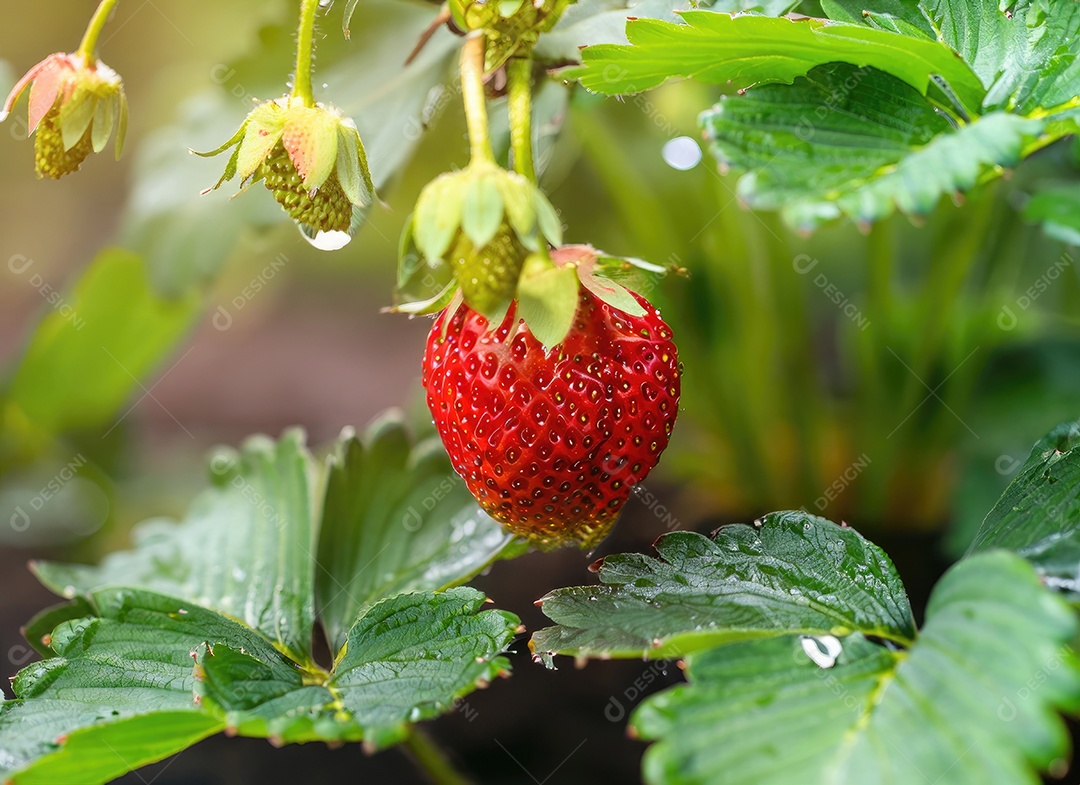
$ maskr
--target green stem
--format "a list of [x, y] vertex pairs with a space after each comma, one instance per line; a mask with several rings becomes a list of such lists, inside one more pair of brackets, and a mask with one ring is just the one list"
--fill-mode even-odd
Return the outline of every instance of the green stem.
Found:
[[441, 748], [427, 733], [418, 726], [413, 725], [403, 745], [416, 765], [426, 773], [431, 782], [435, 785], [471, 785], [470, 780], [457, 770]]
[[532, 58], [514, 58], [507, 63], [508, 91], [508, 107], [514, 170], [535, 184], [536, 178], [532, 140]]
[[484, 81], [485, 40], [482, 34], [473, 34], [466, 40], [462, 49], [460, 66], [463, 100], [470, 142], [471, 156], [473, 160], [494, 163], [494, 157], [490, 143]]
[[319, 0], [301, 0], [301, 8], [297, 36], [297, 43], [296, 64], [292, 97], [303, 101], [304, 106], [311, 107], [315, 105], [311, 80], [313, 60], [315, 19], [319, 8]]
[[87, 67], [92, 67], [96, 61], [96, 49], [98, 39], [106, 23], [118, 0], [101, 0], [85, 32], [77, 53], [83, 60]]

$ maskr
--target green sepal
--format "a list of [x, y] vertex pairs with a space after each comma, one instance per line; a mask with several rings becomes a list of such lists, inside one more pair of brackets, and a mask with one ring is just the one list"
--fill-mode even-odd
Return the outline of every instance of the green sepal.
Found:
[[69, 151], [82, 139], [93, 120], [98, 102], [98, 98], [88, 89], [78, 87], [69, 99], [61, 105], [59, 112], [60, 127], [65, 151]]
[[608, 278], [603, 277], [597, 274], [595, 268], [584, 268], [579, 271], [582, 285], [598, 299], [612, 307], [623, 312], [632, 317], [639, 317], [645, 314], [646, 310], [626, 287]]
[[114, 127], [118, 100], [118, 96], [107, 96], [98, 101], [94, 114], [91, 129], [92, 148], [95, 153], [100, 153], [106, 145]]
[[423, 189], [417, 202], [413, 223], [415, 244], [428, 259], [438, 259], [443, 257], [459, 229], [463, 202], [461, 190], [458, 184], [461, 173], [442, 174]]
[[251, 112], [245, 125], [244, 132], [239, 144], [239, 152], [237, 162], [237, 173], [242, 181], [248, 180], [256, 171], [277, 144], [284, 129], [285, 115], [280, 106], [273, 102], [267, 102], [257, 107]]
[[518, 314], [537, 339], [548, 350], [560, 344], [569, 332], [577, 309], [579, 280], [577, 269], [573, 266], [555, 267], [550, 260], [540, 254], [532, 254], [526, 260], [518, 287]]
[[115, 152], [115, 159], [119, 160], [122, 154], [127, 135], [128, 115], [128, 105], [125, 92], [122, 87], [119, 90], [118, 119], [116, 129]]
[[538, 250], [536, 237], [537, 216], [535, 206], [535, 195], [536, 187], [519, 175], [512, 175], [497, 179], [497, 185], [501, 193], [506, 217], [508, 222], [517, 235], [520, 242], [530, 251]]
[[[334, 170], [340, 149], [338, 132], [341, 125], [340, 119], [332, 113], [322, 108], [292, 105], [287, 109], [283, 138], [291, 159], [303, 178], [303, 186], [310, 191], [314, 191], [322, 187]], [[296, 156], [290, 146], [290, 132], [296, 129], [303, 129], [301, 156]], [[307, 167], [306, 173], [301, 169], [306, 163]]]
[[[189, 152], [203, 158], [208, 158], [216, 156], [220, 154], [226, 150], [239, 144], [245, 136], [250, 119], [250, 115], [232, 137], [220, 146], [212, 151], [202, 152], [189, 148]], [[126, 108], [122, 108], [121, 114], [123, 119], [126, 115]]]
[[353, 141], [343, 128], [338, 129], [338, 153], [336, 165], [336, 170], [339, 183], [348, 200], [355, 205], [367, 204], [368, 200], [362, 190], [362, 183], [356, 147]]
[[494, 238], [502, 222], [504, 210], [502, 196], [497, 184], [497, 177], [484, 173], [474, 177], [467, 183], [462, 204], [461, 221], [461, 228], [466, 237], [478, 248], [485, 246]]
[[411, 213], [406, 219], [403, 231], [399, 243], [398, 253], [399, 261], [397, 271], [396, 287], [400, 290], [406, 286], [415, 274], [425, 263], [424, 257], [417, 247], [414, 240], [413, 217]]
[[534, 206], [537, 225], [542, 235], [553, 246], [557, 247], [562, 245], [562, 223], [556, 211], [550, 202], [540, 189], [534, 187]]
[[452, 279], [437, 295], [426, 300], [398, 304], [386, 310], [390, 312], [403, 313], [414, 315], [419, 315], [436, 313], [446, 308], [456, 295], [460, 295], [460, 288], [456, 279]]
[[375, 190], [371, 178], [362, 141], [356, 128], [348, 121], [343, 121], [338, 128], [338, 150], [337, 173], [339, 181], [345, 194], [354, 205], [366, 207], [375, 201]]

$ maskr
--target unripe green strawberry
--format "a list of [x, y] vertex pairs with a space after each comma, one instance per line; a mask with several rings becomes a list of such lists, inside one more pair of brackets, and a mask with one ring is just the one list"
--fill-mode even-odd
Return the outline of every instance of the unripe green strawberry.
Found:
[[35, 135], [35, 166], [38, 176], [56, 179], [78, 170], [91, 152], [101, 152], [116, 128], [116, 158], [120, 157], [126, 132], [127, 105], [120, 77], [101, 61], [91, 62], [79, 54], [56, 53], [44, 59], [23, 76], [10, 93], [0, 113], [0, 121], [6, 118], [23, 91], [30, 86], [28, 128]]
[[605, 303], [583, 286], [570, 332], [559, 346], [546, 351], [512, 307], [501, 324], [493, 331], [484, 317], [464, 306], [442, 312], [429, 335], [422, 369], [428, 406], [456, 471], [463, 477], [482, 508], [511, 531], [544, 548], [570, 543], [591, 549], [607, 535], [634, 487], [648, 475], [667, 445], [678, 413], [681, 371], [671, 331], [651, 304], [640, 295], [631, 295], [643, 314], [634, 316]]
[[330, 250], [342, 247], [351, 239], [354, 208], [366, 208], [375, 201], [375, 193], [362, 143], [355, 124], [334, 107], [321, 104], [310, 105], [296, 96], [261, 103], [251, 112], [235, 135], [218, 149], [197, 155], [207, 157], [234, 149], [220, 181], [203, 193], [214, 190], [235, 177], [239, 177], [242, 189], [261, 179], [286, 212], [295, 220], [302, 234], [320, 248]]
[[42, 119], [35, 132], [35, 166], [38, 176], [59, 179], [63, 176], [77, 171], [93, 150], [90, 129], [88, 128], [76, 144], [70, 150], [65, 150], [59, 119], [60, 112], [58, 107], [54, 107]]
[[489, 243], [477, 249], [464, 233], [460, 233], [448, 255], [465, 300], [476, 310], [482, 313], [488, 313], [498, 310], [514, 298], [523, 263], [527, 253], [511, 227], [504, 223]]
[[[553, 207], [537, 186], [519, 174], [502, 169], [490, 161], [474, 160], [463, 170], [442, 174], [422, 189], [411, 220], [406, 226], [399, 269], [399, 294], [415, 275], [441, 280], [443, 270], [454, 277], [467, 306], [491, 318], [503, 314], [518, 291], [519, 281], [529, 255], [561, 243], [561, 223]], [[432, 313], [445, 306], [426, 299], [400, 308], [413, 313]]]
[[311, 226], [320, 231], [348, 231], [352, 220], [352, 204], [340, 186], [336, 174], [332, 174], [320, 188], [312, 193], [303, 185], [303, 180], [282, 144], [280, 142], [263, 163], [260, 171], [265, 187], [273, 193], [275, 199], [296, 222]]

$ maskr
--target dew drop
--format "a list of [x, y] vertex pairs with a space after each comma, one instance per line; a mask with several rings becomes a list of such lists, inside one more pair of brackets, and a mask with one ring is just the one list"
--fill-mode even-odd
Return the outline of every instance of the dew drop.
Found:
[[843, 650], [840, 640], [832, 635], [825, 635], [821, 636], [800, 636], [800, 643], [805, 654], [819, 667], [825, 669], [833, 667]]
[[342, 249], [352, 241], [352, 235], [348, 232], [338, 230], [328, 231], [319, 230], [309, 225], [297, 223], [298, 228], [302, 236], [315, 248], [324, 251], [334, 251]]

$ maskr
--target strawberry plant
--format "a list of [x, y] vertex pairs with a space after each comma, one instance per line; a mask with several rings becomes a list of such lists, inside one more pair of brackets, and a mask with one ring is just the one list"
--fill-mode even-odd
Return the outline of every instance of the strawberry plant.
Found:
[[[215, 745], [245, 759], [249, 779], [311, 777], [285, 763], [298, 753], [326, 779], [352, 776], [393, 781], [732, 783], [1016, 783], [1076, 780], [1080, 494], [1080, 283], [1074, 257], [1080, 238], [1080, 7], [1075, 0], [988, 0], [524, 1], [252, 0], [160, 10], [155, 23], [179, 34], [179, 48], [146, 36], [138, 5], [101, 0], [72, 53], [52, 36], [29, 58], [8, 37], [0, 67], [9, 184], [11, 302], [29, 293], [45, 308], [0, 384], [0, 504], [10, 525], [0, 539], [60, 601], [33, 615], [8, 649], [12, 685], [0, 706], [0, 782], [106, 783], [148, 765], [191, 765], [176, 781], [210, 776]], [[215, 385], [243, 384], [250, 358], [270, 360], [293, 385], [251, 382], [230, 417], [282, 435], [241, 437], [208, 413], [174, 415], [185, 360], [240, 340]], [[92, 258], [69, 288], [50, 282], [52, 228], [97, 215]], [[6, 28], [38, 46], [47, 12], [30, 5], [4, 11]], [[126, 205], [99, 152], [128, 138]], [[383, 307], [378, 322], [314, 331], [325, 312], [363, 318]], [[136, 409], [156, 403], [173, 435], [163, 438]], [[49, 218], [50, 231], [23, 235], [22, 209]], [[265, 413], [291, 393], [308, 395], [289, 418]], [[342, 335], [350, 353], [329, 363], [319, 354]], [[299, 320], [264, 303], [300, 304], [317, 299]], [[65, 4], [57, 37], [86, 22]], [[237, 440], [196, 462], [190, 447]], [[15, 614], [37, 589], [11, 588]]]

